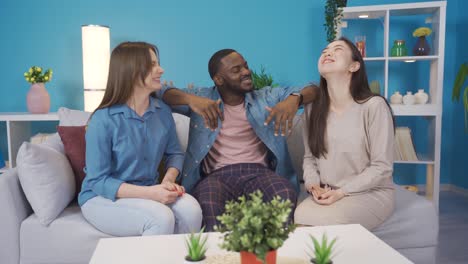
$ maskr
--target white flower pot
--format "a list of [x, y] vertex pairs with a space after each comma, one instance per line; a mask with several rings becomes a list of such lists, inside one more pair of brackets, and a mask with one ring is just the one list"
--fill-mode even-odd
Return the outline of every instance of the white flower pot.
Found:
[[393, 104], [402, 104], [403, 102], [403, 97], [397, 90], [390, 98], [390, 103]]
[[427, 93], [425, 93], [423, 89], [419, 89], [417, 93], [413, 96], [415, 96], [415, 103], [418, 104], [426, 104], [428, 101], [429, 97]]
[[411, 91], [410, 93], [409, 90], [405, 96], [403, 96], [403, 104], [408, 105], [413, 105], [415, 102], [415, 98]]

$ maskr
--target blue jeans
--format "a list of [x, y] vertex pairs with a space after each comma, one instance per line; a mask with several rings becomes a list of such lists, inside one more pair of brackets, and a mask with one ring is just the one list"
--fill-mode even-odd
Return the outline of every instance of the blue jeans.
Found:
[[202, 219], [202, 212], [200, 206], [196, 200], [187, 193], [180, 197], [174, 203], [166, 205], [152, 200], [133, 198], [128, 198], [118, 199], [114, 202], [101, 196], [97, 196], [87, 201], [81, 208], [83, 215], [87, 221], [102, 232], [115, 236], [124, 236], [155, 235], [197, 232], [200, 230]]

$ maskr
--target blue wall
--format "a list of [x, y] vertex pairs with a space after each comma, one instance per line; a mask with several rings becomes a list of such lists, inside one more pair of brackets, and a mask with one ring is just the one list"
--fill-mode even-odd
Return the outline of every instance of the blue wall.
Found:
[[[46, 85], [51, 97], [51, 111], [55, 111], [61, 106], [78, 109], [83, 109], [81, 43], [81, 24], [99, 24], [111, 26], [111, 47], [125, 40], [141, 40], [157, 44], [160, 50], [162, 66], [166, 69], [165, 79], [174, 81], [180, 87], [192, 82], [200, 86], [210, 85], [211, 81], [207, 72], [207, 61], [214, 52], [222, 48], [234, 48], [243, 54], [252, 68], [257, 69], [263, 64], [281, 85], [299, 85], [318, 79], [316, 63], [321, 50], [326, 44], [323, 27], [324, 19], [323, 12], [325, 0], [295, 0], [294, 5], [278, 0], [240, 0], [228, 4], [224, 1], [209, 0], [197, 1], [186, 0], [172, 1], [167, 0], [99, 1], [93, 0], [65, 1], [57, 0], [39, 1], [25, 0], [21, 1], [1, 0], [0, 5], [0, 23], [2, 38], [0, 45], [1, 58], [0, 71], [3, 75], [3, 83], [0, 87], [0, 112], [26, 111], [25, 97], [29, 87], [22, 75], [32, 64], [54, 69], [54, 80]], [[443, 183], [453, 183], [468, 188], [468, 178], [461, 164], [468, 164], [468, 135], [463, 133], [463, 105], [451, 103], [451, 89], [456, 71], [462, 62], [467, 60], [467, 50], [461, 45], [467, 41], [466, 30], [468, 23], [462, 13], [468, 6], [464, 0], [448, 0], [446, 56], [445, 64], [442, 166], [441, 175]], [[423, 1], [373, 0], [349, 0], [348, 6], [418, 2]], [[420, 174], [414, 181], [425, 178]]]

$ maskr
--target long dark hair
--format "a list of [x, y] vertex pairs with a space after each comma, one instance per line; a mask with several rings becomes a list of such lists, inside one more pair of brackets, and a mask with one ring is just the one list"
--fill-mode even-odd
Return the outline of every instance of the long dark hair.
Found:
[[[328, 114], [329, 114], [330, 100], [326, 79], [321, 76], [317, 98], [314, 102], [309, 117], [307, 112], [305, 113], [309, 123], [309, 135], [308, 139], [311, 152], [316, 158], [325, 157], [327, 153], [327, 147], [325, 142], [326, 130]], [[385, 98], [379, 95], [375, 94], [370, 90], [364, 61], [358, 49], [351, 41], [344, 37], [340, 37], [337, 41], [343, 41], [352, 50], [352, 60], [359, 62], [360, 68], [355, 72], [353, 72], [350, 84], [350, 92], [353, 99], [356, 103], [361, 104], [366, 102], [371, 98], [375, 96], [379, 96], [383, 98], [388, 106], [393, 118], [393, 114], [389, 104]]]
[[120, 44], [112, 51], [110, 61], [107, 85], [103, 99], [96, 110], [103, 108], [109, 107], [116, 104], [125, 104], [133, 94], [134, 90], [134, 85], [139, 78], [144, 84], [146, 79], [152, 68], [152, 62], [150, 52], [151, 49], [155, 52], [158, 62], [159, 60], [159, 55], [158, 48], [154, 45], [144, 42], [124, 42]]

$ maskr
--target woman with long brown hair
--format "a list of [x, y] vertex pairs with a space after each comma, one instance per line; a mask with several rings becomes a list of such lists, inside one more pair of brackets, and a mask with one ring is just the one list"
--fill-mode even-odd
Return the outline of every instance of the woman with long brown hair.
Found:
[[[155, 92], [161, 89], [161, 77], [164, 72], [159, 63], [159, 54], [156, 46], [142, 42], [125, 42], [118, 45], [111, 54], [109, 73], [106, 91], [102, 102], [89, 121], [86, 136], [86, 175], [78, 199], [83, 215], [90, 223], [103, 232], [117, 236], [151, 235], [194, 232], [200, 229], [202, 217], [200, 205], [193, 197], [185, 193], [184, 188], [175, 183], [176, 178], [182, 169], [184, 158], [175, 130], [175, 125], [170, 108], [161, 101], [151, 96]], [[166, 169], [162, 183], [158, 183], [158, 165], [164, 156]]]
[[394, 124], [391, 109], [384, 97], [373, 94], [369, 87], [364, 62], [357, 48], [346, 37], [332, 42], [323, 50], [318, 62], [318, 67], [321, 77], [318, 99], [304, 108], [304, 132], [305, 154], [303, 163], [305, 187], [310, 194], [295, 210], [295, 222], [302, 225], [325, 225], [358, 223], [371, 230], [379, 225], [392, 214], [394, 205], [393, 168]]

